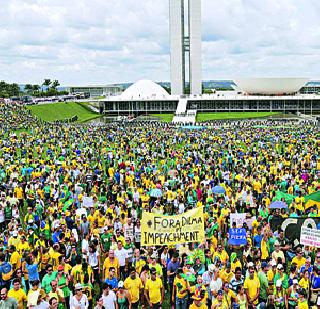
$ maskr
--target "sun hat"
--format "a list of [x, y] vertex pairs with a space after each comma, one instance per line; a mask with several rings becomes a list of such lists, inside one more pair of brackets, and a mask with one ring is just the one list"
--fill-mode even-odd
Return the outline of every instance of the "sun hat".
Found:
[[81, 283], [77, 283], [75, 286], [75, 290], [82, 290], [83, 287]]

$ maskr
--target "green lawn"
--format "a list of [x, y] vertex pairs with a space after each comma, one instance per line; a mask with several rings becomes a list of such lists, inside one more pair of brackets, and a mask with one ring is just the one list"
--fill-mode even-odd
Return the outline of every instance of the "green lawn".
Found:
[[76, 115], [78, 116], [78, 122], [84, 122], [95, 118], [100, 117], [100, 114], [89, 110], [84, 107], [80, 104], [76, 102], [65, 102], [61, 103], [56, 103], [40, 105], [34, 105], [26, 107], [31, 110], [32, 114], [44, 121], [51, 122], [57, 120], [62, 120], [71, 118]]
[[212, 113], [208, 112], [208, 113], [204, 112], [201, 112], [197, 113], [197, 120], [198, 122], [212, 120], [236, 119], [255, 118], [261, 118], [276, 115], [280, 113], [274, 112], [220, 112]]
[[166, 122], [171, 122], [173, 118], [173, 114], [170, 113], [166, 114], [152, 114], [149, 116], [156, 117], [160, 118], [161, 121]]

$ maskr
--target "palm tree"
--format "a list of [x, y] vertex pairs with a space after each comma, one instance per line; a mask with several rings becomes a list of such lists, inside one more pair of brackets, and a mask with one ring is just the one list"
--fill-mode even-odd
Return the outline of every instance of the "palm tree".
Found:
[[28, 94], [32, 93], [33, 91], [33, 86], [30, 84], [26, 84], [24, 88], [24, 91]]
[[58, 80], [54, 80], [51, 84], [51, 86], [55, 91], [56, 89], [60, 84]]

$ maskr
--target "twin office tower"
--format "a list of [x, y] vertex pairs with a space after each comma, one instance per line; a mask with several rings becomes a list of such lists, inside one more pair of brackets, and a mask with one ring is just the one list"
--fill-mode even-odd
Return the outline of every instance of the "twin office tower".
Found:
[[201, 0], [169, 0], [170, 4], [170, 50], [171, 58], [171, 94], [176, 95], [185, 94], [185, 88], [187, 77], [189, 74], [190, 90], [190, 94], [202, 94], [201, 45]]

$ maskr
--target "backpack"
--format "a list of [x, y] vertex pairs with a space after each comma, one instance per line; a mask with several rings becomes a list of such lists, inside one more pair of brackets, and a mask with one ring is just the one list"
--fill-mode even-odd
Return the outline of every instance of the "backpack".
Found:
[[11, 280], [13, 274], [13, 270], [11, 264], [7, 262], [3, 263], [0, 267], [0, 270], [2, 274], [2, 279], [3, 281], [7, 281]]

